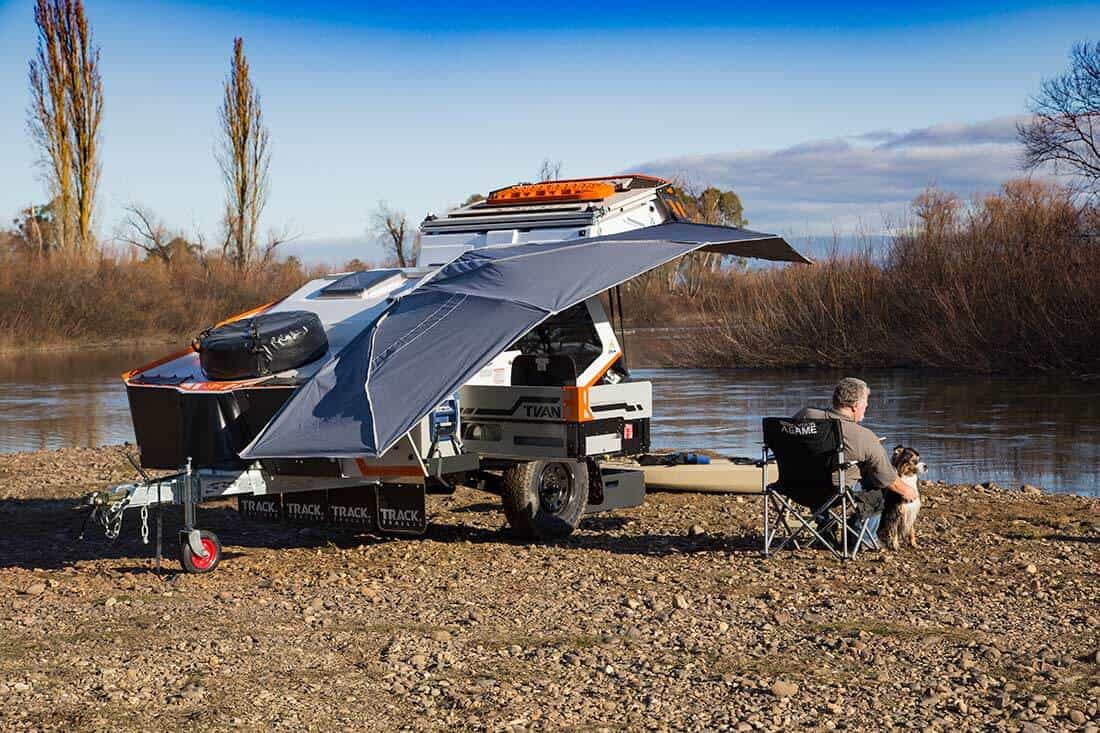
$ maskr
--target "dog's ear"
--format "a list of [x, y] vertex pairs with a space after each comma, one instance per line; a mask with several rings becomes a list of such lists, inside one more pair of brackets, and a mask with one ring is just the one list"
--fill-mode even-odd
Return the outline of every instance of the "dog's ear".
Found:
[[897, 444], [893, 450], [893, 454], [895, 457], [899, 455], [904, 449], [903, 445]]

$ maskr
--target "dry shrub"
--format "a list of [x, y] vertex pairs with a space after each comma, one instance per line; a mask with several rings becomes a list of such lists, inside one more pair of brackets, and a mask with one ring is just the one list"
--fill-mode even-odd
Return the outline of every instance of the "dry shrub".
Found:
[[[914, 225], [892, 239], [884, 259], [865, 254], [830, 258], [814, 266], [710, 273], [697, 296], [689, 297], [669, 286], [675, 272], [667, 267], [629, 283], [622, 294], [631, 326], [673, 326], [664, 338], [675, 365], [718, 367], [801, 366], [851, 367], [920, 366], [989, 371], [1045, 369], [1100, 373], [1100, 241], [1100, 215], [1095, 208], [1078, 206], [1065, 190], [1031, 181], [1014, 181], [998, 193], [964, 206], [951, 195], [929, 190], [913, 203]], [[12, 255], [0, 258], [0, 346], [169, 337], [187, 338], [222, 318], [284, 296], [315, 275], [293, 260], [239, 270], [220, 258], [183, 258], [168, 264], [131, 257], [104, 257], [92, 265], [68, 259]]]
[[685, 338], [679, 344], [693, 365], [713, 367], [755, 366], [808, 366], [841, 362], [856, 352], [864, 359], [879, 359], [883, 342], [880, 290], [885, 286], [882, 269], [865, 257], [828, 260], [816, 266], [732, 273], [716, 278], [704, 291], [697, 303], [704, 315], [703, 327], [696, 338]]
[[622, 286], [621, 293], [625, 317], [630, 324], [649, 327], [659, 327], [667, 325], [670, 321], [687, 319], [693, 301], [689, 298], [677, 293], [670, 286], [668, 269], [667, 265], [628, 281]]
[[703, 326], [694, 338], [680, 340], [681, 361], [700, 366], [822, 366], [835, 367], [924, 366], [989, 371], [1055, 369], [1082, 372], [1100, 372], [1100, 319], [1100, 262], [1095, 237], [1096, 211], [1076, 205], [1068, 191], [1032, 180], [1006, 183], [1002, 191], [963, 207], [956, 198], [938, 191], [928, 191], [914, 202], [914, 225], [894, 238], [882, 263], [865, 255], [843, 258], [835, 257], [814, 266], [720, 274], [708, 286], [700, 298], [670, 311], [703, 314]]
[[48, 258], [12, 255], [0, 261], [0, 347], [142, 339], [190, 338], [206, 327], [226, 317], [289, 294], [319, 271], [309, 271], [295, 260], [240, 269], [220, 258], [185, 258], [169, 263], [130, 256], [116, 257], [104, 256], [92, 264], [59, 256]]
[[885, 270], [900, 293], [892, 317], [910, 336], [910, 350], [920, 362], [931, 366], [964, 367], [986, 371], [1035, 368], [1094, 371], [1100, 359], [1095, 343], [1100, 333], [1094, 314], [1100, 305], [1100, 263], [1095, 246], [1091, 246], [1085, 211], [1074, 204], [1069, 193], [1059, 188], [1029, 180], [1006, 183], [1001, 193], [984, 198], [964, 213], [956, 213], [942, 230], [925, 226], [895, 238]]

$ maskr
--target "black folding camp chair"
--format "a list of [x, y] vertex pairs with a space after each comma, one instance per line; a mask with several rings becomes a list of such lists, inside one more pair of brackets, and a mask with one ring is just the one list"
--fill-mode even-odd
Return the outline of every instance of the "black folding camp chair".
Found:
[[[840, 420], [797, 420], [766, 417], [763, 421], [764, 442], [762, 460], [764, 466], [762, 484], [764, 499], [764, 557], [791, 544], [798, 549], [804, 539], [807, 546], [818, 544], [825, 546], [839, 559], [853, 559], [864, 545], [878, 550], [877, 538], [870, 530], [867, 516], [853, 526], [860, 503], [844, 479], [844, 471], [856, 464], [845, 461]], [[773, 456], [778, 468], [778, 481], [768, 485], [766, 465]]]

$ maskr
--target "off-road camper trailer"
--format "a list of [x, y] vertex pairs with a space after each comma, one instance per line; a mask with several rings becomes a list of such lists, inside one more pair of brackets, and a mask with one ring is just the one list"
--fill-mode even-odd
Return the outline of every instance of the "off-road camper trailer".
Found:
[[791, 262], [806, 261], [779, 237], [741, 229], [686, 223], [665, 181], [647, 176], [625, 176], [513, 185], [421, 223], [418, 266], [348, 273], [310, 281], [289, 296], [212, 328], [188, 349], [124, 374], [143, 467], [179, 471], [170, 477], [117, 487], [90, 497], [97, 517], [110, 530], [126, 509], [171, 502], [185, 506], [180, 559], [188, 571], [212, 570], [221, 554], [217, 538], [194, 527], [197, 503], [237, 495], [242, 513], [264, 517], [349, 524], [391, 533], [419, 533], [425, 529], [425, 493], [448, 490], [456, 481], [479, 481], [498, 491], [511, 526], [534, 539], [560, 537], [572, 531], [586, 513], [636, 505], [644, 499], [643, 473], [601, 465], [603, 457], [639, 454], [649, 449], [651, 384], [629, 379], [619, 342], [599, 295], [640, 274], [698, 249]]

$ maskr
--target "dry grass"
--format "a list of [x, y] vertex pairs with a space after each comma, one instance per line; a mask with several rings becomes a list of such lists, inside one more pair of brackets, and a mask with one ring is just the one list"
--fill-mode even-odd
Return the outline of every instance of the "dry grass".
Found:
[[134, 257], [102, 257], [91, 264], [59, 256], [48, 258], [14, 255], [0, 260], [0, 348], [167, 337], [189, 337], [221, 319], [287, 295], [316, 273], [308, 270], [294, 260], [239, 270], [221, 258], [184, 258], [171, 264]]
[[1028, 181], [1018, 181], [964, 209], [952, 196], [930, 190], [914, 203], [915, 226], [893, 238], [884, 257], [877, 259], [868, 254], [831, 258], [814, 266], [716, 274], [696, 299], [681, 298], [662, 304], [679, 322], [699, 325], [698, 337], [676, 341], [681, 365], [716, 367], [798, 366], [831, 367], [913, 366], [988, 371], [1047, 369], [1086, 373], [1100, 372], [1100, 321], [1094, 317], [1100, 309], [1100, 240], [1095, 239], [1097, 211], [1076, 206], [1066, 191]]
[[[624, 299], [634, 325], [676, 326], [674, 365], [712, 367], [875, 367], [914, 366], [989, 371], [1044, 369], [1100, 374], [1100, 265], [1097, 209], [1077, 206], [1066, 191], [1028, 181], [1009, 182], [1002, 191], [965, 207], [947, 193], [928, 191], [913, 203], [914, 225], [892, 239], [885, 254], [833, 257], [814, 266], [712, 273], [694, 298], [674, 286], [674, 272], [666, 268], [631, 282]], [[131, 257], [103, 257], [91, 265], [56, 257], [49, 259], [11, 255], [0, 259], [0, 348], [81, 342], [190, 337], [219, 319], [286, 295], [314, 274], [294, 260], [238, 270], [220, 258], [183, 258], [170, 264]], [[347, 263], [352, 270], [365, 263]]]

